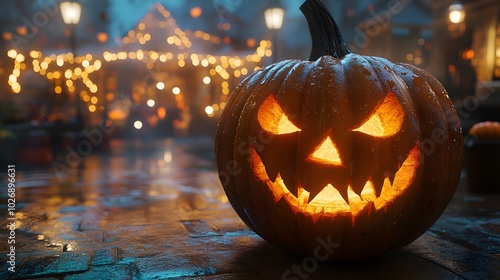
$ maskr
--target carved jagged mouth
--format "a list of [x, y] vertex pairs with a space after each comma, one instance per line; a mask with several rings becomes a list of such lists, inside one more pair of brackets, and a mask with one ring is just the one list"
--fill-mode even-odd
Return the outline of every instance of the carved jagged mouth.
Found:
[[295, 213], [300, 212], [312, 214], [327, 214], [331, 213], [332, 215], [349, 214], [354, 217], [366, 211], [370, 212], [385, 208], [394, 200], [408, 189], [415, 178], [420, 158], [420, 151], [417, 144], [412, 150], [397, 172], [392, 184], [390, 178], [385, 178], [382, 190], [379, 196], [377, 196], [371, 181], [367, 181], [363, 189], [359, 195], [354, 192], [350, 185], [348, 188], [348, 201], [344, 200], [337, 189], [329, 183], [309, 202], [309, 192], [299, 185], [298, 197], [294, 195], [288, 190], [279, 173], [275, 181], [271, 181], [268, 176], [262, 161], [255, 149], [251, 148], [250, 156], [251, 166], [256, 178], [260, 181], [265, 183], [272, 192], [275, 203], [283, 199], [287, 202]]

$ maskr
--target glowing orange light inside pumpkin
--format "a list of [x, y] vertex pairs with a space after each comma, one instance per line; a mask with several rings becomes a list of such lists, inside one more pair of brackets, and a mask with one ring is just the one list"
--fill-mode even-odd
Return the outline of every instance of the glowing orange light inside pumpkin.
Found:
[[396, 96], [393, 92], [389, 92], [383, 102], [379, 104], [375, 111], [368, 120], [367, 120], [359, 127], [352, 131], [358, 131], [375, 137], [386, 138], [392, 136], [397, 133], [400, 129], [404, 120], [405, 113], [399, 101]]
[[275, 182], [272, 182], [267, 175], [265, 167], [255, 149], [251, 149], [250, 158], [252, 169], [256, 178], [265, 183], [273, 195], [276, 203], [282, 199], [284, 199], [294, 212], [300, 212], [312, 215], [312, 219], [316, 219], [323, 215], [352, 214], [353, 220], [364, 211], [379, 211], [387, 206], [410, 187], [416, 175], [417, 170], [419, 166], [420, 152], [418, 145], [415, 145], [401, 167], [395, 175], [393, 182], [387, 177], [385, 178], [382, 190], [378, 198], [371, 182], [367, 181], [363, 189], [359, 195], [354, 192], [351, 186], [348, 186], [348, 197], [347, 202], [342, 196], [338, 190], [330, 184], [326, 186], [309, 202], [310, 193], [299, 186], [298, 196], [293, 195], [286, 186], [280, 174], [277, 175]]
[[350, 208], [349, 204], [345, 201], [338, 190], [334, 188], [331, 184], [328, 184], [316, 197], [309, 202], [309, 205], [317, 209], [321, 209], [326, 210], [332, 212], [332, 211], [341, 212], [350, 212]]
[[273, 95], [270, 95], [263, 103], [260, 107], [258, 113], [258, 119], [263, 129], [274, 134], [279, 135], [291, 133], [301, 131], [298, 127], [294, 125], [283, 111], [281, 107], [277, 102]]
[[342, 165], [342, 161], [340, 157], [339, 152], [335, 145], [330, 137], [327, 137], [317, 149], [306, 159], [309, 161], [313, 161], [325, 164]]
[[[332, 184], [328, 184], [314, 197], [310, 197], [310, 193], [301, 186], [298, 187], [298, 197], [289, 191], [279, 173], [274, 182], [268, 178], [265, 167], [258, 154], [252, 148], [251, 162], [254, 173], [257, 179], [266, 183], [273, 194], [275, 203], [284, 198], [295, 212], [302, 212], [312, 214], [314, 218], [318, 218], [320, 214], [328, 213], [332, 215], [340, 213], [351, 214], [353, 219], [363, 211], [377, 211], [388, 205], [410, 186], [415, 176], [420, 156], [418, 145], [414, 146], [394, 178], [385, 177], [379, 197], [372, 183], [369, 179], [359, 194], [355, 192], [351, 186], [347, 185], [347, 194], [343, 195]], [[385, 138], [392, 136], [399, 132], [405, 118], [405, 112], [399, 100], [393, 92], [389, 92], [383, 101], [378, 104], [370, 117], [354, 130], [374, 137]], [[302, 131], [291, 122], [272, 94], [259, 107], [257, 118], [262, 128], [267, 131], [276, 135], [287, 134]], [[331, 165], [343, 165], [338, 148], [328, 135], [306, 159], [308, 161]]]

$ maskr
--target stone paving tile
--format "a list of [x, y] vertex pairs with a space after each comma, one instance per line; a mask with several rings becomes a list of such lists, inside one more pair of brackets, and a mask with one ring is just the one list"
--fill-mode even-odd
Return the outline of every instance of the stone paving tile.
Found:
[[[135, 259], [134, 262], [137, 266], [139, 272], [137, 276], [141, 279], [167, 279], [179, 277], [194, 277], [216, 275], [232, 272], [243, 272], [254, 273], [255, 271], [250, 264], [236, 263], [233, 258], [234, 252], [209, 252], [204, 251], [190, 250], [190, 253], [169, 252], [153, 257], [142, 259]], [[214, 280], [219, 278], [210, 278]]]
[[500, 257], [477, 251], [471, 251], [461, 246], [436, 237], [428, 233], [424, 235], [409, 245], [405, 247], [405, 249], [426, 259], [428, 259], [456, 273], [466, 279], [500, 279]]
[[222, 235], [222, 234], [219, 229], [213, 226], [211, 226], [204, 221], [200, 220], [184, 220], [180, 222], [184, 225], [188, 233], [188, 236], [192, 238], [196, 238], [214, 236], [218, 236]]
[[124, 265], [115, 265], [111, 266], [101, 266], [93, 267], [88, 271], [81, 273], [69, 275], [64, 278], [64, 280], [93, 280], [91, 279], [98, 280], [123, 280], [132, 279], [132, 272], [130, 266]]
[[22, 279], [27, 278], [61, 275], [72, 273], [82, 272], [88, 270], [90, 265], [90, 254], [86, 253], [65, 253], [60, 255], [38, 256], [29, 256], [23, 263], [17, 276]]
[[[14, 272], [9, 271], [8, 269], [10, 265], [7, 261], [7, 255], [4, 259], [3, 257], [4, 255], [2, 254], [0, 269], [0, 279], [12, 279], [19, 271], [21, 265], [28, 257], [32, 255], [31, 253], [21, 252], [16, 252], [15, 259], [15, 263]], [[1, 240], [7, 240], [2, 238]]]
[[115, 264], [117, 259], [117, 249], [115, 248], [109, 248], [111, 249], [106, 249], [94, 251], [93, 253], [92, 262], [92, 266], [98, 266]]
[[282, 252], [266, 243], [262, 243], [262, 247], [255, 252], [249, 251], [241, 253], [236, 259], [241, 260], [250, 261], [261, 276], [265, 279], [383, 279], [428, 280], [448, 280], [463, 279], [458, 275], [429, 261], [408, 253], [400, 251], [393, 252], [369, 261], [354, 263], [324, 263], [318, 262], [311, 258], [288, 255]]

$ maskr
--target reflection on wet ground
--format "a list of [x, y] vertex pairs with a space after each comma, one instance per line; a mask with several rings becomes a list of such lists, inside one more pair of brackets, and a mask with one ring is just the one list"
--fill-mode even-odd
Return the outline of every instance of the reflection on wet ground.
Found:
[[[304, 259], [285, 254], [263, 241], [243, 224], [233, 211], [219, 183], [214, 162], [212, 139], [206, 138], [168, 140], [153, 143], [133, 142], [113, 142], [109, 151], [91, 154], [83, 159], [70, 153], [61, 153], [55, 157], [55, 165], [44, 167], [29, 167], [17, 166], [16, 212], [15, 274], [8, 272], [9, 265], [3, 262], [0, 279], [50, 277], [69, 279], [160, 279], [182, 277], [206, 279], [281, 279], [282, 275], [296, 266], [302, 267]], [[470, 195], [461, 187], [447, 211], [431, 230], [408, 247], [370, 262], [359, 264], [320, 264], [302, 276], [315, 276], [309, 279], [329, 279], [333, 277], [361, 279], [375, 275], [388, 279], [399, 279], [403, 276], [412, 279], [433, 278], [440, 279], [473, 278], [488, 279], [499, 278], [500, 259], [500, 215], [499, 196]], [[0, 196], [2, 207], [2, 257], [9, 253], [7, 223], [7, 192], [2, 192]], [[6, 182], [6, 174], [2, 174], [2, 182]]]

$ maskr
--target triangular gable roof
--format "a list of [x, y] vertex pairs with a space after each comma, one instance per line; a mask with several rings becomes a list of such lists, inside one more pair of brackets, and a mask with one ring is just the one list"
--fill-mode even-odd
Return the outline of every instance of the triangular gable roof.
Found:
[[[123, 51], [140, 49], [160, 51], [169, 51], [182, 52], [188, 50], [193, 53], [199, 53], [227, 51], [231, 48], [231, 42], [229, 37], [222, 38], [200, 30], [193, 31], [188, 29], [183, 30], [178, 26], [176, 21], [172, 15], [162, 4], [156, 3], [151, 8], [135, 26], [134, 28], [130, 30], [120, 39], [118, 49]], [[248, 47], [247, 52], [255, 51]]]

